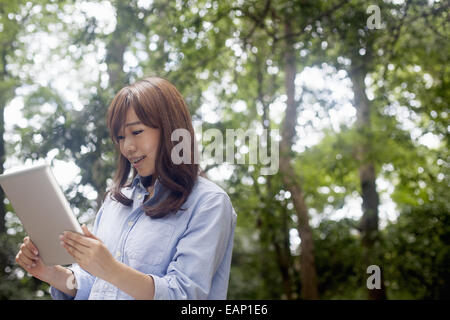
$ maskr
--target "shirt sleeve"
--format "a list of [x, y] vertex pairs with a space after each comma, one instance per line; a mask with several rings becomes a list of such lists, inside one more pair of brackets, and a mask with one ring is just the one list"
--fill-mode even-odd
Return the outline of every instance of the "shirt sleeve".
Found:
[[195, 209], [189, 222], [185, 232], [178, 242], [173, 260], [169, 265], [165, 276], [161, 277], [154, 275], [150, 275], [154, 278], [155, 290], [154, 300], [191, 299], [206, 299], [210, 291], [213, 278], [225, 254], [229, 240], [233, 233], [233, 209], [228, 195], [219, 193], [210, 196]]
[[[93, 284], [96, 278], [81, 268], [78, 264], [72, 264], [71, 267], [68, 267], [73, 273], [76, 280], [77, 292], [75, 297], [68, 295], [61, 291], [53, 287], [50, 287], [50, 294], [54, 300], [87, 300], [90, 294], [91, 289]], [[107, 201], [105, 201], [99, 210], [96, 216], [94, 223], [94, 227], [92, 232], [95, 236], [97, 233], [98, 227], [100, 219]], [[108, 199], [108, 195], [106, 198]]]
[[89, 296], [91, 288], [96, 278], [84, 270], [76, 264], [74, 264], [68, 268], [72, 271], [76, 280], [77, 292], [75, 297], [70, 296], [59, 290], [53, 287], [50, 288], [50, 292], [53, 299], [58, 300], [87, 300]]

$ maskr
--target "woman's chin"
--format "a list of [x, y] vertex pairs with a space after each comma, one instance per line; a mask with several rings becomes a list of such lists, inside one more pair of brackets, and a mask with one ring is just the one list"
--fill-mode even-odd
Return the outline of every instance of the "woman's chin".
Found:
[[143, 168], [138, 168], [137, 171], [140, 176], [143, 177], [149, 176], [153, 174], [154, 172], [154, 170], [147, 169]]

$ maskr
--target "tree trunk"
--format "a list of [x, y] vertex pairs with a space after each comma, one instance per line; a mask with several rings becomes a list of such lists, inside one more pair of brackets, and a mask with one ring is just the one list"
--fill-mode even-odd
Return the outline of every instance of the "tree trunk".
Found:
[[[282, 246], [277, 242], [277, 238], [274, 233], [277, 231], [268, 230], [271, 234], [271, 241], [274, 245], [277, 258], [277, 262], [280, 272], [283, 285], [285, 298], [288, 300], [294, 299], [293, 282], [290, 271], [290, 259], [289, 236], [289, 230], [287, 230], [287, 221], [288, 217], [283, 213], [283, 232], [285, 239]], [[258, 87], [258, 97], [257, 101], [259, 101], [263, 107], [263, 112], [261, 124], [264, 130], [267, 130], [267, 137], [270, 137], [271, 128], [270, 127], [270, 122], [268, 118], [269, 110], [269, 104], [264, 98], [264, 92], [268, 93], [269, 95], [273, 95], [273, 93], [270, 89], [264, 90], [264, 63], [258, 54], [256, 57], [257, 74], [256, 75]], [[267, 197], [262, 197], [261, 201], [266, 201], [266, 207], [269, 206], [273, 196], [271, 177], [270, 175], [266, 178], [267, 192]], [[272, 150], [271, 145], [271, 139], [267, 139], [267, 150]]]
[[126, 74], [123, 70], [124, 62], [124, 54], [131, 38], [130, 35], [130, 31], [134, 32], [133, 28], [134, 24], [130, 25], [136, 18], [133, 14], [133, 10], [130, 8], [130, 4], [126, 2], [118, 1], [115, 3], [117, 15], [116, 27], [106, 47], [107, 52], [106, 57], [106, 62], [108, 71], [110, 87], [116, 91], [126, 85], [128, 81]]
[[282, 248], [278, 242], [274, 241], [273, 244], [274, 244], [277, 257], [277, 262], [282, 278], [282, 280], [284, 291], [285, 296], [287, 300], [292, 300], [293, 298], [293, 293], [292, 288], [293, 286], [291, 277], [289, 271], [289, 257], [287, 253], [286, 255], [285, 248]]
[[[0, 58], [1, 59], [0, 64], [3, 67], [0, 71], [0, 83], [3, 85], [0, 89], [0, 174], [3, 174], [4, 170], [4, 165], [6, 158], [4, 135], [5, 131], [4, 112], [11, 91], [14, 91], [14, 87], [6, 84], [7, 80], [10, 77], [6, 68], [7, 62], [7, 50], [4, 48], [2, 48]], [[2, 234], [6, 231], [5, 228], [5, 222], [6, 208], [4, 202], [5, 198], [5, 194], [2, 188], [0, 188], [0, 234]]]
[[[127, 74], [123, 71], [124, 63], [124, 54], [131, 38], [129, 33], [135, 31], [130, 26], [130, 22], [137, 18], [133, 16], [133, 11], [128, 2], [117, 1], [115, 3], [117, 15], [116, 27], [109, 40], [106, 46], [106, 57], [105, 61], [107, 65], [107, 70], [109, 78], [108, 83], [108, 87], [114, 89], [114, 94], [128, 83]], [[104, 163], [100, 156], [99, 159], [91, 167], [91, 172], [98, 193], [96, 201], [98, 211], [102, 203], [103, 203], [106, 191], [106, 182], [103, 177], [96, 178]], [[103, 148], [102, 139], [98, 139], [96, 148], [100, 154]], [[109, 106], [105, 105], [105, 114], [108, 107]]]
[[[308, 209], [305, 203], [302, 189], [294, 170], [290, 162], [292, 158], [291, 152], [297, 117], [297, 103], [295, 100], [295, 84], [296, 68], [295, 53], [291, 39], [287, 36], [284, 60], [285, 60], [285, 83], [287, 94], [287, 103], [285, 117], [282, 129], [282, 139], [280, 143], [280, 170], [284, 184], [291, 194], [298, 219], [298, 230], [301, 241], [300, 264], [301, 271], [300, 275], [302, 288], [301, 295], [303, 299], [319, 299], [316, 273], [312, 232], [309, 222]], [[285, 25], [285, 30], [286, 34], [291, 34], [291, 26], [288, 20]]]
[[[356, 123], [359, 133], [363, 138], [362, 142], [356, 149], [356, 158], [360, 163], [359, 172], [361, 191], [363, 216], [362, 216], [359, 229], [362, 234], [362, 242], [364, 249], [364, 261], [366, 269], [370, 265], [377, 264], [378, 256], [374, 249], [374, 245], [378, 240], [379, 235], [378, 228], [378, 211], [379, 199], [376, 187], [376, 176], [375, 167], [369, 156], [371, 150], [370, 131], [371, 126], [370, 115], [370, 104], [365, 91], [365, 80], [366, 73], [362, 67], [357, 67], [365, 65], [363, 60], [362, 63], [356, 65], [350, 72], [350, 76], [353, 86], [355, 108], [357, 108], [357, 119]], [[383, 276], [381, 273], [381, 289], [368, 289], [369, 300], [379, 300], [386, 299], [385, 287], [384, 286]]]
[[[4, 136], [5, 130], [4, 112], [8, 102], [13, 95], [15, 88], [15, 84], [8, 73], [6, 69], [7, 64], [6, 59], [8, 53], [8, 49], [2, 48], [0, 56], [2, 68], [0, 71], [0, 82], [2, 85], [0, 89], [0, 174], [4, 174], [4, 164], [6, 160], [6, 153]], [[0, 187], [0, 236], [6, 235], [6, 206], [4, 202], [6, 197], [2, 187]], [[5, 274], [5, 268], [8, 264], [8, 255], [7, 248], [4, 247], [0, 249], [0, 278]], [[0, 239], [0, 245], [3, 245], [2, 240], [4, 239]]]
[[[1, 101], [0, 102], [0, 174], [3, 174], [4, 170], [4, 165], [6, 157], [5, 150], [5, 142], [3, 138], [5, 131], [4, 115], [5, 103], [0, 96]], [[2, 188], [0, 188], [0, 202], [1, 200], [0, 207], [0, 234], [2, 234], [6, 231], [5, 226], [6, 207], [4, 203], [5, 198], [5, 194]]]

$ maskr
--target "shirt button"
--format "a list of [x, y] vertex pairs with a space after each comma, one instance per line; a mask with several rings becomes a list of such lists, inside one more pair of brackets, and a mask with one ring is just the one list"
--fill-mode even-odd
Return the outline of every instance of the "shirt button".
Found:
[[133, 221], [129, 221], [128, 224], [128, 226], [131, 226], [129, 227], [133, 226]]
[[142, 197], [142, 195], [140, 193], [137, 198], [140, 200]]
[[117, 251], [116, 254], [116, 258], [119, 258], [120, 256], [121, 255], [119, 251]]

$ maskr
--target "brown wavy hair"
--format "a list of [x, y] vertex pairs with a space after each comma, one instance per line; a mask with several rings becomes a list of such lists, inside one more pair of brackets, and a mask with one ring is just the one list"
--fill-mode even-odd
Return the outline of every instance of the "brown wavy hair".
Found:
[[[140, 121], [146, 126], [160, 129], [160, 140], [157, 157], [155, 163], [155, 170], [152, 183], [158, 178], [159, 182], [169, 190], [167, 197], [154, 206], [143, 206], [144, 211], [147, 215], [154, 218], [160, 218], [172, 212], [183, 210], [181, 207], [191, 193], [199, 173], [199, 167], [194, 160], [194, 155], [197, 151], [196, 149], [195, 136], [190, 113], [182, 96], [176, 88], [167, 80], [157, 77], [149, 77], [123, 88], [116, 94], [108, 109], [107, 121], [111, 139], [114, 143], [119, 154], [117, 168], [110, 192], [113, 198], [124, 205], [131, 206], [133, 201], [125, 196], [120, 190], [124, 187], [130, 187], [131, 181], [127, 181], [133, 168], [132, 179], [136, 178], [137, 170], [131, 166], [129, 161], [121, 154], [117, 137], [125, 122], [128, 109], [132, 107]], [[191, 163], [174, 164], [171, 158], [171, 152], [177, 142], [170, 139], [173, 131], [180, 128], [188, 130], [191, 137]]]

